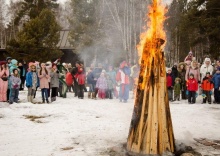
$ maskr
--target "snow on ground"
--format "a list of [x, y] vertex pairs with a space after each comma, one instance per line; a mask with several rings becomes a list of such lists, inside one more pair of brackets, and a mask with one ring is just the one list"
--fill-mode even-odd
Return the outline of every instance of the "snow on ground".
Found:
[[[120, 103], [117, 99], [111, 100], [102, 100], [80, 99], [73, 97], [73, 93], [68, 93], [68, 98], [64, 99], [60, 98], [55, 102], [51, 104], [36, 104], [36, 105], [26, 102], [26, 91], [20, 92], [21, 103], [10, 105], [4, 103], [0, 103], [0, 156], [99, 156], [106, 149], [126, 142], [133, 108], [133, 100], [131, 100], [127, 103]], [[193, 138], [197, 138], [220, 139], [219, 126], [220, 128], [220, 105], [207, 105], [197, 104], [191, 105], [187, 104], [187, 101], [171, 102], [171, 110], [175, 137], [178, 143], [182, 142], [188, 145], [196, 146]], [[35, 119], [36, 122], [26, 119], [24, 115], [44, 116], [46, 118]], [[40, 101], [40, 93], [38, 92], [37, 101]], [[214, 153], [219, 152], [212, 149]], [[205, 149], [204, 153], [208, 151]], [[198, 103], [202, 102], [198, 100]], [[208, 152], [210, 155], [210, 150]]]

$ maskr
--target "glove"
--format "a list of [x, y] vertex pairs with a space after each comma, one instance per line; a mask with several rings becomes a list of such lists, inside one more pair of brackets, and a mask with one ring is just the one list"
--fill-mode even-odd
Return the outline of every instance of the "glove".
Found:
[[186, 91], [186, 95], [190, 94], [189, 93], [187, 89]]

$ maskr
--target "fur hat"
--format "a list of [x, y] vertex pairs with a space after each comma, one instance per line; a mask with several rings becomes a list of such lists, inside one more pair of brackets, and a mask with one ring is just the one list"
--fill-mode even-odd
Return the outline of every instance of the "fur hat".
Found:
[[11, 60], [13, 59], [11, 57], [7, 57], [6, 60], [6, 61]]
[[210, 75], [210, 72], [207, 72], [205, 73]]
[[19, 62], [17, 60], [13, 59], [12, 58], [11, 63], [13, 65], [15, 65]]
[[204, 62], [208, 62], [207, 61], [211, 62], [211, 59], [209, 58], [205, 58]]
[[175, 77], [175, 82], [179, 81], [180, 83], [181, 81], [181, 79], [177, 77], [176, 79]]

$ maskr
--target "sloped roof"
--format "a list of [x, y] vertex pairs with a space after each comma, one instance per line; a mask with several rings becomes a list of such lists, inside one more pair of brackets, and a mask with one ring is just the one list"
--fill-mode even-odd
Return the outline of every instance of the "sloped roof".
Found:
[[70, 30], [61, 30], [60, 33], [60, 40], [57, 45], [58, 48], [61, 49], [74, 49], [69, 42], [69, 36]]

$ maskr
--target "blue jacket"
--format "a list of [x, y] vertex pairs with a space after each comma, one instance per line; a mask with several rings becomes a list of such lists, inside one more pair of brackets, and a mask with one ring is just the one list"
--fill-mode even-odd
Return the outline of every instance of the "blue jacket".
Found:
[[212, 79], [212, 80], [214, 84], [214, 88], [217, 89], [220, 87], [220, 74], [216, 74], [218, 73], [214, 74], [213, 78]]
[[[32, 87], [33, 86], [32, 77], [33, 76], [33, 72], [28, 72], [26, 75], [26, 87]], [[39, 84], [39, 79], [37, 75], [37, 85], [36, 85], [38, 88]], [[36, 72], [36, 74], [37, 74], [37, 73]]]
[[92, 72], [88, 74], [87, 77], [87, 83], [90, 84], [94, 84], [95, 85], [96, 84], [96, 80], [94, 80], [94, 76]]

